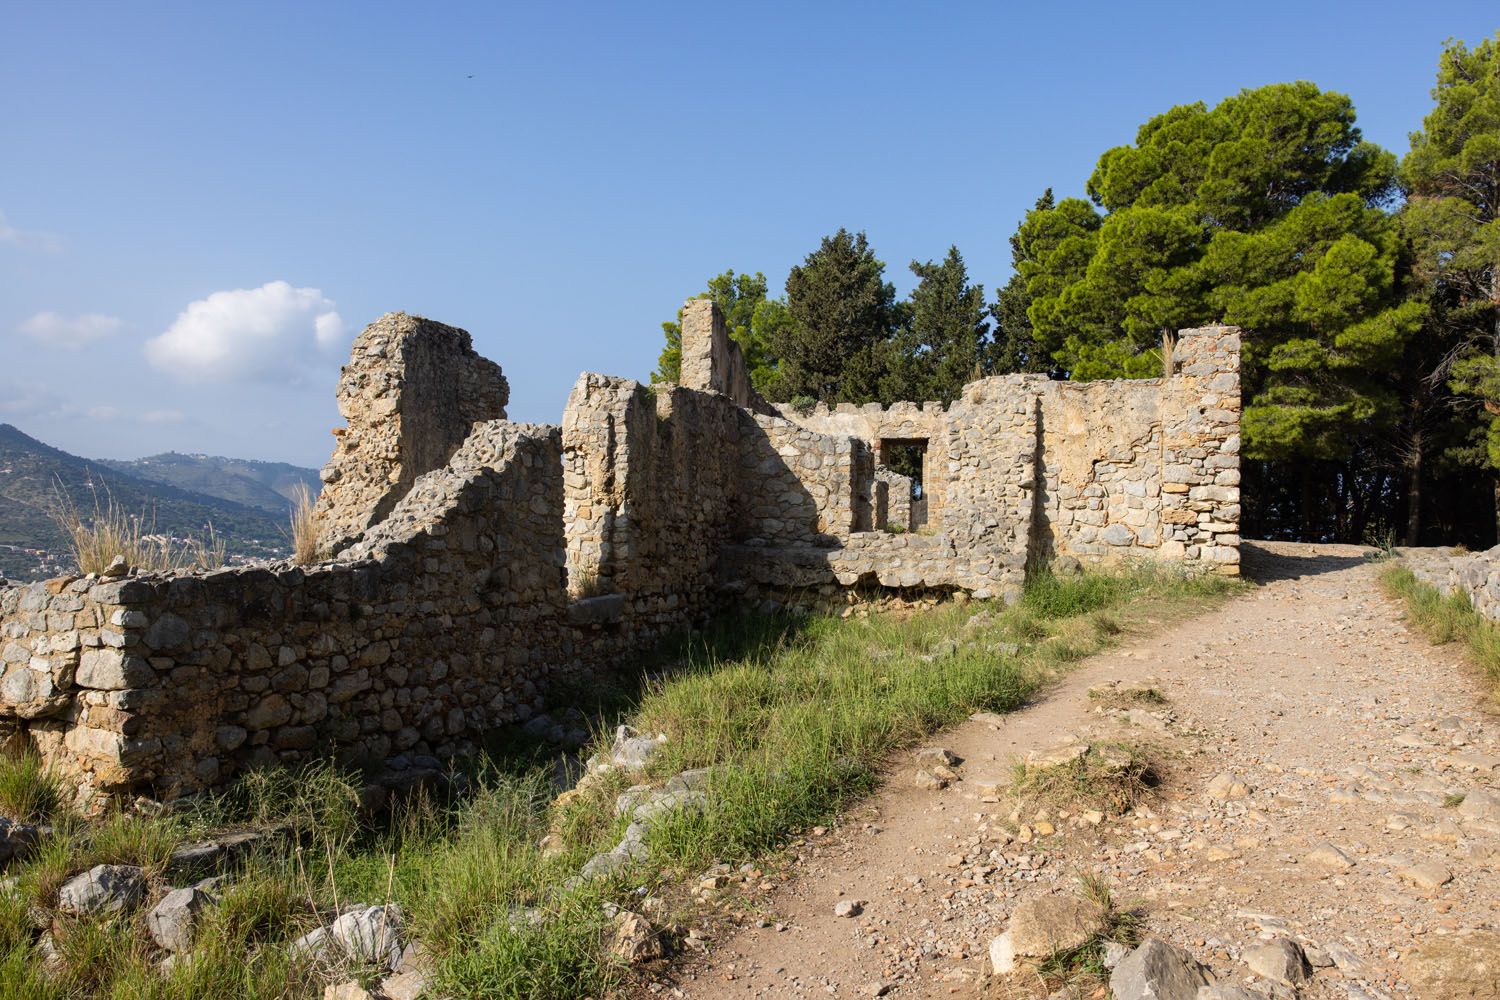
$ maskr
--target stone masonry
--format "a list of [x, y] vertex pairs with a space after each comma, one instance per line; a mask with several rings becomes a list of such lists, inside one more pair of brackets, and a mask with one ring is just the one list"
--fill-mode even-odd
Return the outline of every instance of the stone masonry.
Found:
[[[168, 796], [219, 784], [248, 768], [328, 757], [392, 768], [473, 753], [489, 730], [530, 718], [558, 687], [593, 683], [638, 651], [754, 593], [790, 591], [832, 599], [851, 586], [964, 590], [980, 597], [1013, 598], [1031, 565], [1063, 555], [1090, 561], [1154, 558], [1193, 571], [1238, 571], [1238, 332], [1226, 327], [1182, 332], [1169, 378], [1074, 384], [1025, 375], [972, 382], [955, 402], [787, 411], [758, 398], [716, 306], [698, 299], [684, 309], [682, 385], [655, 387], [586, 372], [574, 386], [560, 427], [506, 421], [507, 384], [498, 366], [474, 354], [467, 332], [403, 314], [386, 315], [361, 333], [339, 380], [340, 428], [317, 510], [324, 561], [193, 573], [64, 578], [0, 590], [0, 738], [30, 745], [75, 781], [84, 799], [135, 793]], [[924, 526], [912, 523], [912, 481], [877, 464], [895, 443], [923, 449]]]
[[410, 488], [420, 474], [442, 467], [468, 436], [475, 422], [505, 418], [509, 387], [499, 367], [475, 354], [468, 332], [403, 313], [386, 314], [363, 331], [353, 344], [351, 363], [344, 367], [337, 389], [338, 407], [349, 426], [335, 430], [335, 452], [321, 472], [324, 487], [316, 505], [320, 551], [331, 554], [383, 518]]

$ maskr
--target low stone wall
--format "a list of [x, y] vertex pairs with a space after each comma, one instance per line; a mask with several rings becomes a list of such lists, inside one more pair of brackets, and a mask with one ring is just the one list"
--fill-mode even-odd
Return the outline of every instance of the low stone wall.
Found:
[[740, 540], [755, 539], [763, 545], [833, 544], [855, 532], [870, 530], [873, 519], [872, 492], [874, 477], [873, 457], [867, 445], [855, 439], [818, 433], [784, 419], [741, 411], [739, 466], [740, 491], [736, 535]]
[[346, 560], [303, 569], [287, 566], [169, 577], [140, 576], [114, 582], [57, 581], [4, 598], [6, 632], [18, 631], [9, 607], [39, 604], [48, 587], [47, 607], [83, 607], [48, 622], [48, 630], [17, 637], [33, 651], [73, 645], [79, 662], [69, 684], [63, 659], [57, 681], [69, 702], [41, 721], [12, 717], [51, 761], [76, 776], [88, 790], [168, 794], [216, 784], [247, 766], [294, 762], [314, 755], [380, 761], [400, 753], [441, 758], [473, 752], [483, 731], [527, 716], [556, 681], [584, 682], [628, 643], [628, 637], [572, 623], [563, 578], [560, 434], [556, 428], [495, 422], [485, 426], [445, 468], [421, 477], [389, 517], [351, 550]]
[[1500, 621], [1500, 545], [1488, 550], [1476, 553], [1451, 554], [1450, 550], [1418, 549], [1399, 550], [1407, 565], [1419, 579], [1446, 594], [1461, 593], [1467, 597], [1474, 608], [1491, 621]]

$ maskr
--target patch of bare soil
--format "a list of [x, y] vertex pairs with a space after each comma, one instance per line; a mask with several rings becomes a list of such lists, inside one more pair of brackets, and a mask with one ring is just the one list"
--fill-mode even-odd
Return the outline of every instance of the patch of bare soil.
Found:
[[[785, 877], [747, 884], [757, 916], [703, 944], [707, 956], [677, 963], [645, 993], [673, 997], [986, 997], [1057, 994], [1056, 980], [990, 977], [987, 950], [1021, 901], [1053, 889], [1078, 889], [1080, 877], [1102, 883], [1143, 934], [1167, 939], [1207, 966], [1219, 980], [1269, 996], [1291, 997], [1292, 989], [1250, 972], [1249, 951], [1281, 937], [1300, 944], [1314, 969], [1297, 991], [1307, 998], [1423, 997], [1421, 954], [1464, 953], [1472, 932], [1500, 930], [1500, 721], [1484, 713], [1477, 685], [1452, 648], [1433, 648], [1403, 625], [1401, 608], [1380, 593], [1374, 567], [1360, 548], [1262, 543], [1248, 548], [1247, 572], [1262, 585], [1217, 611], [1126, 644], [1083, 663], [1037, 703], [1010, 716], [978, 716], [935, 742], [964, 759], [955, 780], [942, 789], [918, 787], [914, 761], [837, 829], [804, 838]], [[1161, 784], [1114, 817], [1078, 797], [1052, 802], [1012, 790], [1015, 760], [1048, 753], [1065, 760], [1082, 745], [1107, 756], [1122, 746], [1148, 748]], [[1073, 989], [1078, 997], [1104, 997], [1097, 980]]]

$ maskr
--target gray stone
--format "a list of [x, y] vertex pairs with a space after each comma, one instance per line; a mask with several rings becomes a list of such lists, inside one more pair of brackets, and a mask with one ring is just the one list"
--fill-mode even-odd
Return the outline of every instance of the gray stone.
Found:
[[147, 915], [147, 927], [152, 937], [163, 949], [175, 952], [187, 950], [191, 947], [200, 913], [210, 904], [212, 896], [196, 886], [171, 890]]
[[1266, 994], [1255, 991], [1243, 986], [1227, 983], [1214, 983], [1209, 985], [1199, 987], [1196, 996], [1196, 1000], [1269, 1000]]
[[1481, 788], [1472, 790], [1466, 793], [1463, 802], [1458, 805], [1458, 813], [1467, 820], [1500, 821], [1500, 794]]
[[1208, 970], [1186, 952], [1157, 938], [1148, 938], [1113, 970], [1109, 984], [1116, 1000], [1195, 1000], [1200, 987], [1211, 984], [1212, 978]]
[[143, 870], [137, 866], [101, 864], [65, 882], [59, 890], [58, 907], [61, 911], [76, 915], [82, 915], [102, 912], [111, 913], [126, 911], [136, 906], [145, 892], [146, 882]]
[[187, 644], [191, 633], [189, 624], [179, 616], [169, 613], [163, 613], [145, 632], [143, 640], [150, 649], [157, 651], [172, 651], [180, 649]]
[[393, 971], [400, 961], [404, 946], [402, 915], [398, 906], [394, 903], [381, 906], [359, 907], [344, 913], [329, 926], [318, 928], [291, 944], [292, 954], [323, 964], [346, 958], [360, 964], [376, 966]]
[[697, 768], [683, 771], [669, 779], [664, 787], [667, 792], [690, 791], [704, 791], [708, 788], [713, 772], [713, 768]]
[[622, 593], [615, 593], [577, 600], [571, 603], [568, 610], [569, 618], [574, 624], [583, 625], [601, 624], [617, 621], [624, 615], [626, 596]]
[[120, 690], [147, 686], [154, 682], [156, 675], [150, 664], [145, 658], [127, 654], [118, 649], [102, 648], [86, 650], [82, 655], [75, 676], [75, 681], [80, 687], [104, 690]]
[[15, 860], [21, 860], [30, 854], [43, 832], [42, 828], [32, 824], [19, 822], [0, 816], [0, 865]]
[[1287, 938], [1278, 938], [1266, 944], [1248, 949], [1241, 956], [1247, 967], [1258, 976], [1272, 981], [1294, 986], [1310, 978], [1311, 969], [1301, 948], [1297, 943]]

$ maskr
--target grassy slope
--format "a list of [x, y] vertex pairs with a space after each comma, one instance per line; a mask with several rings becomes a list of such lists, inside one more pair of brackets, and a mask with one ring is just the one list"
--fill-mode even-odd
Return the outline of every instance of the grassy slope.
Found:
[[1465, 595], [1456, 592], [1445, 597], [1435, 588], [1421, 581], [1405, 566], [1393, 563], [1381, 572], [1381, 582], [1389, 593], [1405, 602], [1410, 620], [1434, 644], [1461, 642], [1488, 682], [1491, 699], [1500, 703], [1500, 627], [1479, 614]]
[[[604, 902], [630, 903], [634, 888], [663, 894], [712, 863], [737, 864], [766, 856], [797, 831], [826, 820], [873, 788], [891, 754], [978, 710], [1010, 711], [1066, 664], [1106, 646], [1120, 632], [1195, 611], [1243, 585], [1217, 578], [1193, 582], [1140, 573], [1033, 582], [1018, 606], [992, 609], [981, 627], [966, 626], [978, 608], [949, 605], [903, 618], [733, 619], [663, 655], [677, 669], [627, 697], [624, 715], [642, 730], [667, 733], [670, 741], [648, 772], [657, 781], [686, 767], [711, 766], [713, 810], [706, 816], [679, 816], [652, 830], [650, 862], [623, 880], [568, 885], [587, 857], [616, 843], [625, 823], [612, 815], [613, 796], [633, 777], [554, 803], [543, 768], [503, 756], [478, 775], [476, 793], [445, 805], [417, 799], [374, 828], [355, 821], [356, 786], [323, 769], [299, 776], [251, 775], [219, 800], [164, 818], [123, 817], [102, 841], [69, 822], [22, 871], [19, 896], [0, 904], [0, 1000], [73, 996], [259, 998], [309, 995], [321, 974], [287, 961], [285, 945], [338, 903], [400, 901], [414, 935], [438, 957], [437, 996], [544, 998], [601, 997], [627, 981], [628, 972], [607, 958]], [[199, 957], [161, 978], [139, 919], [69, 923], [61, 970], [44, 977], [25, 917], [27, 903], [50, 907], [62, 878], [107, 856], [159, 865], [162, 845], [226, 822], [291, 823], [302, 850], [265, 850], [237, 875], [203, 933]], [[551, 831], [562, 851], [544, 856], [539, 841]], [[542, 915], [535, 925], [520, 917], [529, 906]]]

